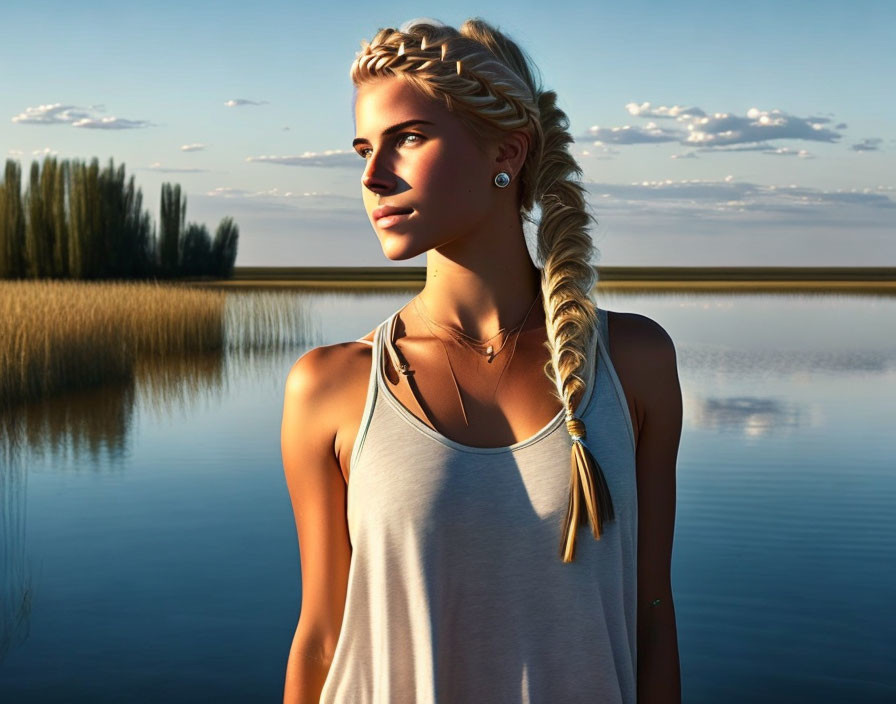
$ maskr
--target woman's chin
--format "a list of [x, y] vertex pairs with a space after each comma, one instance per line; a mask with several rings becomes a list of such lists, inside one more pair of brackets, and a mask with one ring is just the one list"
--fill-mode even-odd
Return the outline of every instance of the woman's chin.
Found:
[[401, 242], [399, 238], [393, 238], [388, 236], [380, 240], [382, 250], [385, 257], [392, 261], [404, 261], [412, 258], [426, 251], [426, 249], [422, 249], [413, 242], [405, 240]]

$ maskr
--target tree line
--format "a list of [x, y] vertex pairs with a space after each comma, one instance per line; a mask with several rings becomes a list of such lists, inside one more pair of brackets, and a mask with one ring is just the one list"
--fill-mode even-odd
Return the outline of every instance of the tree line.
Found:
[[0, 188], [0, 278], [30, 278], [117, 279], [172, 278], [180, 276], [208, 276], [226, 278], [232, 275], [237, 249], [239, 230], [231, 217], [222, 218], [213, 238], [204, 224], [186, 223], [186, 196], [177, 184], [163, 183], [161, 194], [159, 230], [143, 208], [141, 190], [135, 186], [133, 175], [126, 181], [124, 164], [115, 167], [112, 158], [103, 170], [95, 157], [90, 163], [46, 157], [42, 163], [32, 162], [26, 190], [22, 192], [22, 170], [17, 161], [7, 159]]

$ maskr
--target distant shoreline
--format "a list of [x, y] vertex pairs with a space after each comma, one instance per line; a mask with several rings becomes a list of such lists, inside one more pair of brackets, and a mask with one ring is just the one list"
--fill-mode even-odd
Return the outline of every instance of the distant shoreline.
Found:
[[[896, 267], [631, 267], [597, 266], [596, 270], [599, 290], [640, 291], [778, 291], [805, 291], [857, 293], [883, 293], [896, 294]], [[227, 280], [196, 280], [182, 282], [188, 285], [207, 286], [217, 288], [296, 288], [418, 289], [425, 283], [425, 267], [384, 266], [380, 267], [235, 267], [233, 277]]]

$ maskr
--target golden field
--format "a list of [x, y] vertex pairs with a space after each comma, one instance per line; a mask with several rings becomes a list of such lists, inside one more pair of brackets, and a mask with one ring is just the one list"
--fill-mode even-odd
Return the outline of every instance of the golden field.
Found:
[[47, 397], [64, 390], [84, 388], [132, 377], [138, 357], [220, 350], [224, 344], [224, 292], [152, 282], [89, 282], [39, 280], [35, 281], [0, 281], [0, 408]]

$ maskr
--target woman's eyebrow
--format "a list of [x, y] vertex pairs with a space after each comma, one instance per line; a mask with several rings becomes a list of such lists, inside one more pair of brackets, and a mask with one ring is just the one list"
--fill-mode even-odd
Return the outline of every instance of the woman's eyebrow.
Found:
[[[411, 119], [389, 127], [382, 132], [382, 136], [388, 136], [414, 125], [420, 124], [431, 125], [435, 124], [427, 120], [417, 119]], [[352, 145], [353, 147], [361, 143], [369, 143], [368, 139], [361, 137], [353, 139]]]

